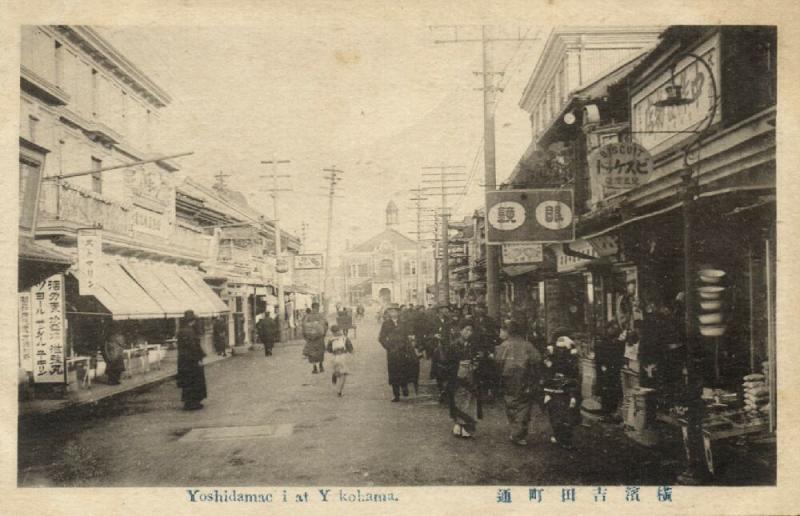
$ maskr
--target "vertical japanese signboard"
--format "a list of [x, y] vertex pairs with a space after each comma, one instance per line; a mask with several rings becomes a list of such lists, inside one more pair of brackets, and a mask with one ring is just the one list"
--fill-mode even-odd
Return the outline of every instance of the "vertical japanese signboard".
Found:
[[102, 257], [102, 238], [100, 230], [90, 229], [82, 229], [78, 231], [77, 241], [78, 255], [78, 269], [80, 273], [79, 292], [80, 296], [93, 295], [96, 291], [97, 273]]
[[572, 189], [531, 189], [529, 190], [500, 190], [487, 193], [487, 244], [568, 242], [574, 240], [574, 198]]
[[33, 358], [31, 324], [31, 297], [30, 292], [20, 292], [18, 295], [18, 329], [19, 351], [19, 364], [20, 368], [28, 372], [33, 372]]
[[66, 383], [65, 353], [64, 294], [64, 278], [62, 274], [56, 274], [31, 288], [30, 300], [31, 304], [31, 326], [33, 361], [33, 375], [35, 383]]

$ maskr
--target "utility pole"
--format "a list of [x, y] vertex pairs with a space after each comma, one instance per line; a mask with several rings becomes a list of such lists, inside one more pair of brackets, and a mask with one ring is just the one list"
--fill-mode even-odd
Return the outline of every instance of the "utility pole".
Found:
[[272, 186], [266, 190], [270, 192], [273, 202], [273, 213], [274, 235], [276, 262], [276, 279], [278, 294], [278, 314], [276, 314], [279, 330], [279, 340], [283, 342], [285, 333], [283, 323], [285, 319], [285, 304], [282, 273], [277, 270], [278, 264], [283, 258], [278, 202], [278, 192], [283, 191], [288, 191], [291, 189], [278, 189], [278, 178], [289, 178], [290, 174], [278, 175], [278, 164], [289, 164], [291, 160], [279, 160], [273, 156], [273, 160], [265, 161], [261, 161], [262, 164], [272, 164], [272, 174], [268, 176], [260, 176], [263, 178], [272, 178]]
[[[502, 91], [501, 87], [494, 86], [493, 76], [498, 75], [502, 77], [504, 72], [494, 72], [491, 53], [491, 43], [503, 41], [517, 41], [520, 45], [524, 41], [532, 41], [540, 39], [537, 35], [531, 38], [519, 31], [516, 37], [498, 38], [491, 38], [487, 36], [487, 26], [481, 25], [481, 37], [477, 39], [464, 39], [459, 37], [458, 25], [431, 27], [433, 28], [448, 28], [452, 30], [452, 38], [445, 40], [436, 40], [435, 44], [454, 43], [480, 42], [482, 46], [483, 70], [474, 74], [483, 76], [483, 88], [484, 116], [484, 144], [485, 182], [486, 194], [496, 189], [495, 150], [495, 91]], [[487, 260], [486, 268], [487, 272], [487, 305], [489, 316], [495, 318], [499, 317], [499, 246], [487, 244], [486, 254]], [[487, 201], [484, 206], [489, 206]]]
[[417, 222], [416, 227], [416, 279], [417, 303], [421, 305], [425, 304], [425, 293], [422, 287], [422, 252], [421, 248], [422, 228], [422, 217], [423, 209], [422, 202], [428, 198], [422, 196], [423, 188], [418, 184], [417, 188], [410, 190], [414, 195], [410, 200], [415, 201], [416, 217]]
[[307, 233], [309, 225], [306, 221], [302, 221], [301, 226], [301, 246], [303, 253], [307, 252], [306, 242], [307, 238]]
[[[465, 186], [463, 178], [463, 172], [446, 172], [446, 170], [461, 169], [466, 168], [459, 165], [442, 165], [438, 166], [432, 166], [422, 167], [423, 170], [438, 170], [438, 173], [428, 172], [423, 172], [423, 178], [429, 178], [421, 180], [424, 183], [439, 183], [439, 186], [429, 187], [427, 189], [438, 190], [441, 195], [441, 215], [442, 253], [442, 285], [444, 292], [444, 303], [449, 305], [450, 301], [449, 274], [449, 245], [448, 224], [449, 212], [447, 204], [447, 196], [448, 190], [455, 188], [463, 193]], [[445, 183], [454, 183], [461, 183], [458, 185], [448, 185]], [[452, 176], [458, 176], [461, 178], [452, 178]], [[434, 179], [437, 175], [439, 179]]]
[[328, 285], [329, 279], [331, 246], [334, 200], [336, 185], [342, 179], [337, 175], [345, 173], [334, 166], [330, 168], [322, 170], [329, 173], [325, 178], [329, 181], [328, 194], [329, 199], [326, 244], [323, 287], [323, 298], [324, 312], [327, 317], [331, 296]]

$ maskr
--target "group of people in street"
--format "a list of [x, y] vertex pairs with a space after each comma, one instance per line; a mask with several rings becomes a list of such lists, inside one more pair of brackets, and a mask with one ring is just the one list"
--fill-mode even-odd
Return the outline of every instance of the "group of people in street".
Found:
[[503, 400], [509, 427], [509, 440], [515, 444], [525, 446], [533, 405], [537, 403], [548, 416], [553, 432], [551, 442], [567, 448], [572, 446], [572, 430], [580, 421], [580, 387], [577, 349], [566, 329], [555, 331], [553, 344], [548, 345], [538, 325], [519, 314], [511, 314], [500, 324], [488, 316], [485, 306], [478, 304], [459, 310], [445, 304], [431, 309], [420, 306], [390, 306], [384, 310], [379, 342], [387, 352], [388, 381], [392, 389], [392, 403], [409, 394], [409, 384], [416, 390], [419, 383], [420, 360], [425, 358], [431, 361], [431, 378], [436, 381], [440, 402], [448, 407], [450, 417], [454, 424], [452, 432], [458, 437], [469, 438], [476, 433], [478, 420], [483, 419], [483, 404]]

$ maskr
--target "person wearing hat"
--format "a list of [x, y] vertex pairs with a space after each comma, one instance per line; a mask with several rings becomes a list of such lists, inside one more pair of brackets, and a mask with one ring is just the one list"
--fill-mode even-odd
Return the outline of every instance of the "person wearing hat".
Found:
[[524, 322], [517, 320], [508, 320], [501, 326], [500, 337], [503, 341], [497, 348], [496, 359], [502, 380], [502, 390], [506, 413], [511, 433], [509, 437], [512, 443], [521, 446], [527, 445], [526, 437], [528, 433], [531, 414], [531, 407], [539, 387], [541, 355], [531, 343], [525, 339], [526, 326]]
[[197, 410], [203, 407], [201, 401], [207, 397], [206, 383], [202, 361], [205, 355], [200, 343], [200, 338], [196, 328], [197, 320], [192, 310], [187, 310], [184, 314], [177, 337], [178, 356], [177, 373], [177, 382], [182, 391], [182, 400], [184, 404], [184, 410]]
[[392, 386], [393, 397], [392, 402], [399, 402], [401, 390], [404, 397], [408, 395], [408, 383], [413, 382], [410, 359], [408, 355], [409, 341], [409, 335], [406, 328], [399, 322], [399, 309], [395, 306], [391, 306], [386, 310], [388, 317], [382, 324], [379, 335], [379, 341], [386, 351], [387, 355], [388, 383]]

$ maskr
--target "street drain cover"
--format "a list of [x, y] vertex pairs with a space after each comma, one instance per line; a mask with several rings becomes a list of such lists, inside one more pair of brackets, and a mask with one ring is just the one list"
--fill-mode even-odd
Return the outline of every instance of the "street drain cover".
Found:
[[291, 435], [293, 431], [293, 424], [279, 424], [275, 425], [249, 426], [220, 427], [200, 428], [193, 429], [178, 440], [182, 442], [212, 441], [223, 440], [257, 439], [287, 437]]

